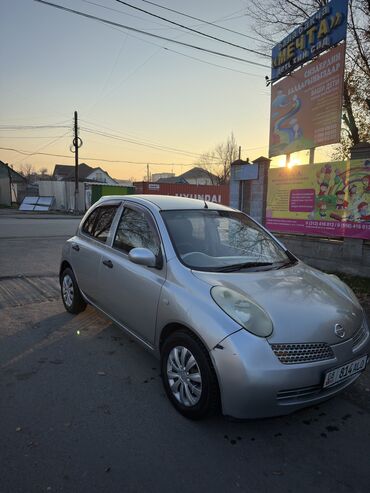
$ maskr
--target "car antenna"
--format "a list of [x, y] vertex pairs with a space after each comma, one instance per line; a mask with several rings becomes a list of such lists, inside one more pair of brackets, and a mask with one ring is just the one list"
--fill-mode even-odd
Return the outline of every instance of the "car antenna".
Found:
[[204, 208], [207, 209], [209, 208], [205, 200], [204, 201]]

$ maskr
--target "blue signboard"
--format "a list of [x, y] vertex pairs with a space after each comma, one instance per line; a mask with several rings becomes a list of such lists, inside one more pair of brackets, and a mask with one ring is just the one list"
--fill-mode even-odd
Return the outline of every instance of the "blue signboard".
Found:
[[272, 53], [272, 69], [271, 78], [273, 82], [288, 74], [293, 70], [334, 45], [345, 39], [347, 30], [347, 20], [348, 0], [333, 0], [321, 8], [273, 48]]

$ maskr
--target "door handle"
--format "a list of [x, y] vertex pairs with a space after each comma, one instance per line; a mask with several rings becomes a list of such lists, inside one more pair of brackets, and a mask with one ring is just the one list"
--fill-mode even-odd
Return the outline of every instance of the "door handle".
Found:
[[79, 251], [80, 249], [78, 244], [73, 244], [72, 247], [72, 249], [76, 250], [74, 251]]
[[111, 260], [103, 260], [103, 264], [109, 268], [113, 268], [113, 264]]

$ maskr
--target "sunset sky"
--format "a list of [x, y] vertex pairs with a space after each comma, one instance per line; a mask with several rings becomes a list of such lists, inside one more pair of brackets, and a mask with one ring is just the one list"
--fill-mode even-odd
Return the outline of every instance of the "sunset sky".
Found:
[[[14, 150], [0, 149], [0, 159], [18, 169], [27, 162], [37, 169], [45, 167], [51, 172], [56, 164], [73, 164], [75, 158], [71, 152], [73, 112], [78, 110], [83, 144], [80, 161], [103, 168], [117, 179], [143, 179], [149, 162], [151, 172], [172, 171], [177, 174], [186, 171], [196, 163], [199, 155], [211, 150], [233, 133], [242, 150], [242, 159], [267, 155], [270, 94], [264, 79], [270, 69], [240, 61], [236, 61], [125, 30], [50, 7], [31, 0], [2, 0], [0, 9], [2, 74], [0, 82], [1, 105], [0, 120], [0, 147]], [[268, 66], [270, 61], [247, 51], [196, 35], [132, 9], [113, 0], [49, 0], [54, 3], [158, 35]], [[155, 0], [159, 4], [213, 22], [246, 35], [254, 37], [248, 12], [248, 0], [187, 0]], [[261, 50], [258, 41], [225, 31], [156, 7], [141, 0], [127, 0], [133, 5], [247, 48]], [[37, 152], [67, 156], [26, 155]]]

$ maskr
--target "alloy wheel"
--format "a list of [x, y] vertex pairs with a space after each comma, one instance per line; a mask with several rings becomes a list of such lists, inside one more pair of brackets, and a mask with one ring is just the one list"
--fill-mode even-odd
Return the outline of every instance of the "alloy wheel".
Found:
[[183, 346], [176, 346], [169, 352], [167, 363], [167, 376], [170, 389], [175, 398], [183, 405], [187, 407], [196, 405], [200, 400], [202, 393], [202, 382], [201, 373], [197, 362], [194, 356], [189, 349]]
[[63, 277], [62, 288], [62, 292], [64, 301], [66, 305], [66, 306], [71, 307], [73, 302], [74, 292], [73, 282], [71, 277], [67, 274]]

